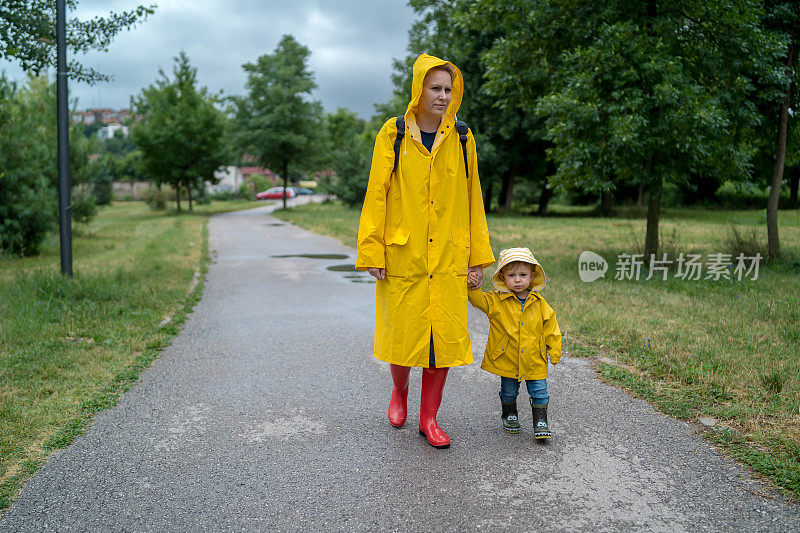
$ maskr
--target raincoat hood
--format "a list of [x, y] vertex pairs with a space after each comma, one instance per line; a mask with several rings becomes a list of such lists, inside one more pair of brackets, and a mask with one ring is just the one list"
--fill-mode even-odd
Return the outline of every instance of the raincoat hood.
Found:
[[500, 253], [497, 268], [492, 278], [492, 282], [495, 289], [499, 292], [509, 293], [512, 292], [507, 286], [502, 277], [502, 268], [512, 262], [519, 261], [528, 263], [533, 265], [533, 275], [528, 289], [532, 291], [538, 291], [544, 288], [546, 283], [546, 276], [543, 269], [527, 247], [503, 249]]
[[413, 66], [412, 89], [412, 95], [411, 100], [407, 107], [406, 116], [410, 114], [416, 114], [419, 106], [419, 102], [422, 92], [424, 79], [429, 70], [434, 67], [446, 65], [451, 69], [454, 75], [453, 79], [450, 103], [446, 111], [446, 116], [454, 120], [462, 102], [464, 86], [463, 79], [461, 72], [454, 64], [436, 57], [423, 53], [416, 60]]

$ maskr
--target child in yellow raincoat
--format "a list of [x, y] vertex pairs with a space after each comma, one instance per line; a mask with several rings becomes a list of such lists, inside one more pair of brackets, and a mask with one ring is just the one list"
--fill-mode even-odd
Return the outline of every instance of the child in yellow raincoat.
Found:
[[520, 431], [516, 402], [520, 381], [525, 380], [530, 397], [534, 424], [534, 435], [536, 439], [549, 439], [551, 435], [547, 420], [548, 395], [547, 390], [547, 358], [549, 353], [551, 363], [555, 365], [561, 360], [561, 335], [555, 313], [538, 291], [545, 287], [546, 279], [545, 272], [528, 248], [511, 248], [500, 251], [498, 267], [492, 279], [494, 290], [487, 293], [481, 292], [479, 278], [470, 274], [468, 278], [469, 291], [468, 298], [472, 305], [488, 315], [490, 322], [489, 337], [482, 364], [482, 368], [501, 377], [500, 395], [503, 427], [507, 432], [516, 433]]

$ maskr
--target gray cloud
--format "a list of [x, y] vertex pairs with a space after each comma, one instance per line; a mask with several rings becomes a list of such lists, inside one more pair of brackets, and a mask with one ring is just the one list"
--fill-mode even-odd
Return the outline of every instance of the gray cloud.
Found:
[[[113, 82], [91, 86], [77, 82], [70, 85], [70, 96], [79, 98], [78, 108], [106, 106], [116, 108], [128, 106], [129, 97], [156, 80], [159, 68], [171, 73], [174, 58], [183, 48], [197, 69], [200, 83], [213, 91], [222, 90], [226, 95], [243, 94], [245, 77], [241, 65], [272, 51], [283, 34], [290, 33], [311, 50], [309, 65], [319, 86], [313, 96], [322, 102], [327, 111], [346, 106], [367, 119], [373, 113], [373, 104], [385, 101], [391, 96], [392, 59], [405, 56], [409, 29], [414, 18], [412, 10], [401, 0], [351, 0], [327, 2], [311, 0], [275, 1], [240, 0], [163, 0], [151, 18], [132, 30], [119, 35], [107, 53], [97, 53], [77, 58], [84, 63], [100, 71], [114, 76]], [[76, 14], [83, 18], [131, 8], [148, 0], [84, 0]], [[0, 61], [0, 68], [13, 78], [23, 78], [19, 68]]]

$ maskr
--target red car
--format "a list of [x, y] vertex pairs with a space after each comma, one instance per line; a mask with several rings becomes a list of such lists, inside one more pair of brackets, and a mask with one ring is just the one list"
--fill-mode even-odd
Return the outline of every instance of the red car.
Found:
[[284, 187], [273, 187], [267, 190], [256, 194], [256, 199], [260, 200], [273, 199], [281, 199], [285, 196], [287, 199], [294, 198], [296, 195], [293, 189], [289, 188], [285, 193], [284, 191]]

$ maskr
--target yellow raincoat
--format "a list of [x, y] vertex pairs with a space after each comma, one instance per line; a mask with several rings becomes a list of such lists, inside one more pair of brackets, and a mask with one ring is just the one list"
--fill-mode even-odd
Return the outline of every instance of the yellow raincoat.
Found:
[[[473, 266], [489, 266], [495, 261], [490, 246], [478, 172], [475, 140], [470, 130], [467, 145], [469, 176], [467, 180], [462, 149], [455, 127], [455, 116], [463, 98], [463, 79], [459, 70], [450, 63], [423, 53], [413, 66], [412, 97], [405, 114], [406, 132], [400, 151], [397, 172], [393, 173], [396, 121], [393, 117], [383, 125], [376, 138], [368, 187], [359, 225], [356, 269], [386, 268], [386, 279], [376, 282], [376, 310], [374, 356], [380, 360], [403, 366], [427, 367], [432, 334], [437, 368], [466, 365], [474, 362], [467, 327], [467, 268]], [[437, 132], [431, 153], [423, 145], [415, 117], [425, 75], [433, 66], [449, 64], [454, 73], [451, 102]]]
[[[538, 292], [531, 290], [523, 307], [499, 275], [499, 267], [493, 279], [496, 290], [486, 293], [478, 289], [468, 291], [469, 302], [475, 307], [487, 314], [490, 321], [490, 332], [481, 368], [497, 375], [520, 380], [538, 380], [547, 378], [547, 354], [550, 353], [550, 361], [555, 364], [561, 360], [561, 335], [554, 311]], [[541, 269], [542, 275], [531, 281], [543, 284], [544, 273]]]

